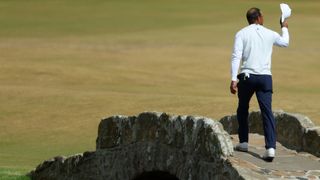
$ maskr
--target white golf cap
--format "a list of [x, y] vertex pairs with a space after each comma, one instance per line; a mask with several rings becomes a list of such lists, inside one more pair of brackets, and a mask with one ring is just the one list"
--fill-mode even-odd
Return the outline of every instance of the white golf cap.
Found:
[[286, 3], [282, 3], [281, 2], [280, 7], [282, 13], [281, 18], [281, 22], [284, 22], [285, 19], [291, 16], [291, 10], [289, 6], [290, 5], [284, 4]]

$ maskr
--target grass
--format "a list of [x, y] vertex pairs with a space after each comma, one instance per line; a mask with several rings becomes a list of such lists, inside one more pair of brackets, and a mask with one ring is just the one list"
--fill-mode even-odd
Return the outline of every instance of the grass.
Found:
[[29, 180], [30, 178], [24, 175], [27, 173], [27, 170], [16, 169], [0, 168], [0, 180]]
[[[250, 6], [258, 6], [263, 10], [266, 26], [279, 32], [279, 5], [282, 1], [275, 0], [263, 2], [238, 0], [234, 1], [206, 0], [202, 1], [188, 0], [168, 0], [154, 1], [146, 0], [70, 1], [11, 0], [0, 2], [0, 124], [0, 178], [15, 177], [15, 168], [19, 175], [28, 171], [44, 160], [57, 155], [68, 155], [89, 150], [94, 150], [97, 127], [102, 117], [118, 114], [133, 115], [143, 111], [162, 111], [177, 114], [190, 114], [207, 116], [217, 120], [225, 115], [235, 113], [237, 98], [229, 93], [230, 74], [230, 59], [234, 34], [246, 24], [244, 13]], [[319, 70], [320, 14], [317, 10], [320, 6], [318, 1], [295, 1], [288, 2], [294, 11], [289, 22], [291, 41], [290, 47], [286, 49], [274, 48], [273, 61], [274, 93], [273, 106], [275, 110], [280, 109], [290, 112], [301, 113], [310, 117], [316, 124], [320, 125], [320, 91]], [[251, 111], [259, 108], [254, 98], [251, 104]]]

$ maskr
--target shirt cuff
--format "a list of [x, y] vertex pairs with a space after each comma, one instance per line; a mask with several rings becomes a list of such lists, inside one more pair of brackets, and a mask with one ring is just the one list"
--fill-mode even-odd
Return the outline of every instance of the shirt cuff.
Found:
[[288, 28], [286, 27], [282, 27], [282, 31], [284, 31], [288, 32]]
[[232, 76], [231, 80], [233, 81], [237, 81], [237, 76]]

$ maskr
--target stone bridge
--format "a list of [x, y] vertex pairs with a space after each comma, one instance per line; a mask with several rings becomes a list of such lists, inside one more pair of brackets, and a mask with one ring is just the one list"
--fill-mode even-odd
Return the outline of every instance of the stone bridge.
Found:
[[[248, 153], [233, 152], [233, 144], [237, 141], [235, 136], [230, 134], [236, 133], [237, 125], [235, 116], [227, 116], [218, 121], [203, 117], [187, 116], [175, 116], [164, 113], [150, 112], [145, 112], [135, 116], [113, 116], [102, 120], [99, 126], [95, 152], [87, 152], [69, 157], [58, 156], [52, 159], [45, 161], [28, 175], [33, 179], [45, 179], [60, 180], [73, 179], [98, 180], [102, 179], [119, 180], [144, 180], [148, 179], [197, 180], [222, 179], [256, 179], [279, 178], [320, 178], [320, 163], [319, 159], [320, 151], [320, 127], [315, 127], [311, 121], [305, 117], [281, 112], [275, 113], [278, 129], [278, 139], [284, 146], [278, 145], [280, 154], [276, 158], [274, 163], [264, 163], [258, 155], [262, 151], [263, 143], [263, 137], [257, 134], [251, 134], [252, 144]], [[250, 132], [255, 133], [262, 133], [260, 125], [261, 121], [259, 112], [252, 112], [250, 116]], [[281, 157], [290, 157], [293, 161], [306, 162], [304, 166], [298, 166], [294, 167]], [[299, 151], [310, 152], [302, 154], [288, 150], [286, 147]], [[282, 125], [287, 128], [282, 130]]]

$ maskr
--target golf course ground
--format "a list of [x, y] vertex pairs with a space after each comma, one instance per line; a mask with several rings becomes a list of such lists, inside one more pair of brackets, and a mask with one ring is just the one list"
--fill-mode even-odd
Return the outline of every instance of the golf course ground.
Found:
[[[0, 179], [29, 179], [23, 175], [43, 161], [57, 155], [69, 155], [95, 149], [95, 142], [98, 124], [103, 117], [115, 115], [135, 115], [144, 111], [157, 111], [175, 114], [202, 115], [218, 120], [225, 115], [235, 114], [237, 106], [237, 96], [229, 93], [230, 77], [230, 60], [235, 33], [247, 25], [245, 14], [248, 9], [255, 6], [261, 9], [264, 16], [265, 26], [280, 33], [279, 19], [280, 15], [279, 0], [260, 1], [246, 0], [157, 0], [75, 0], [14, 0], [6, 1], [2, 0], [0, 6]], [[292, 15], [289, 20], [290, 44], [289, 48], [274, 47], [272, 64], [273, 80], [273, 110], [283, 110], [287, 112], [300, 113], [309, 117], [316, 124], [320, 126], [320, 0], [287, 0], [292, 10]], [[250, 105], [250, 110], [258, 110], [258, 105], [254, 96]]]

